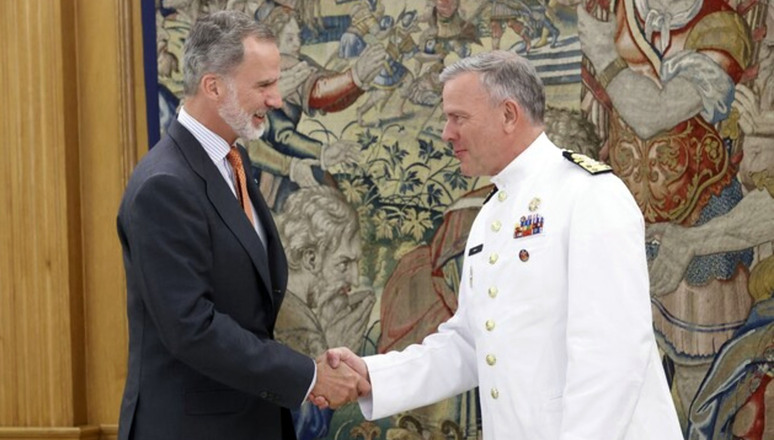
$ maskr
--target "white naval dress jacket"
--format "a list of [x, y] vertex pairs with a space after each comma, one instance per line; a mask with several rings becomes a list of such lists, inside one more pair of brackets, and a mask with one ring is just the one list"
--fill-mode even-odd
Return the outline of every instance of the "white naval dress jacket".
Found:
[[644, 220], [626, 185], [611, 173], [594, 175], [563, 157], [562, 152], [543, 134], [491, 181], [500, 189], [481, 209], [469, 233], [460, 285], [458, 311], [435, 333], [401, 351], [366, 357], [372, 385], [372, 395], [360, 399], [360, 407], [366, 419], [376, 419], [423, 406], [479, 386], [484, 440], [681, 440], [682, 436], [653, 335], [644, 239]]

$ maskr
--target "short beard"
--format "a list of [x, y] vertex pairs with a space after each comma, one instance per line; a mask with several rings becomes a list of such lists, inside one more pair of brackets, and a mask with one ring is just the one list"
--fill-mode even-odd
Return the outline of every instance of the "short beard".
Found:
[[242, 109], [239, 105], [237, 97], [237, 93], [232, 81], [226, 81], [228, 95], [224, 104], [218, 108], [218, 113], [223, 120], [231, 127], [240, 138], [246, 141], [258, 140], [264, 134], [264, 123], [257, 127], [252, 124], [252, 115]]
[[324, 305], [326, 302], [335, 297], [342, 294], [346, 295], [344, 286], [334, 289], [330, 287], [330, 284], [322, 280], [310, 287], [310, 289], [307, 293], [306, 300], [307, 305], [312, 309], [317, 309]]

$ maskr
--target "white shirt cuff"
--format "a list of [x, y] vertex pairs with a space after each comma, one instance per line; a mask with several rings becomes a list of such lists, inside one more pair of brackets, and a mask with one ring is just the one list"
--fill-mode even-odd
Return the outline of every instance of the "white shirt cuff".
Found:
[[317, 366], [316, 361], [315, 363], [313, 359], [314, 365], [314, 372], [313, 379], [310, 385], [302, 403], [308, 399], [309, 395], [313, 389], [316, 384], [317, 376]]

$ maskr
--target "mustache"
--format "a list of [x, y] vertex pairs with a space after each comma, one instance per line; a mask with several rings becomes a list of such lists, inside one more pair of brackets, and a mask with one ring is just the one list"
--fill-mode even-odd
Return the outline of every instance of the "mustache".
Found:
[[333, 298], [339, 295], [346, 295], [351, 291], [352, 287], [350, 283], [342, 284], [344, 285], [333, 286], [332, 283], [319, 283], [314, 285], [307, 294], [306, 299], [307, 305], [311, 308], [316, 308]]

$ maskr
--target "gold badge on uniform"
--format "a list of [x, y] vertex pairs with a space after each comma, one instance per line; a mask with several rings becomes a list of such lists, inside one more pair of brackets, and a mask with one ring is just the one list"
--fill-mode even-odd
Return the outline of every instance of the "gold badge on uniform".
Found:
[[541, 201], [542, 200], [538, 197], [534, 197], [530, 202], [528, 207], [530, 212], [534, 212], [535, 211], [539, 208]]
[[582, 154], [569, 150], [563, 149], [562, 153], [565, 158], [579, 166], [591, 174], [596, 175], [609, 172], [612, 172], [612, 167], [602, 162], [600, 162]]

